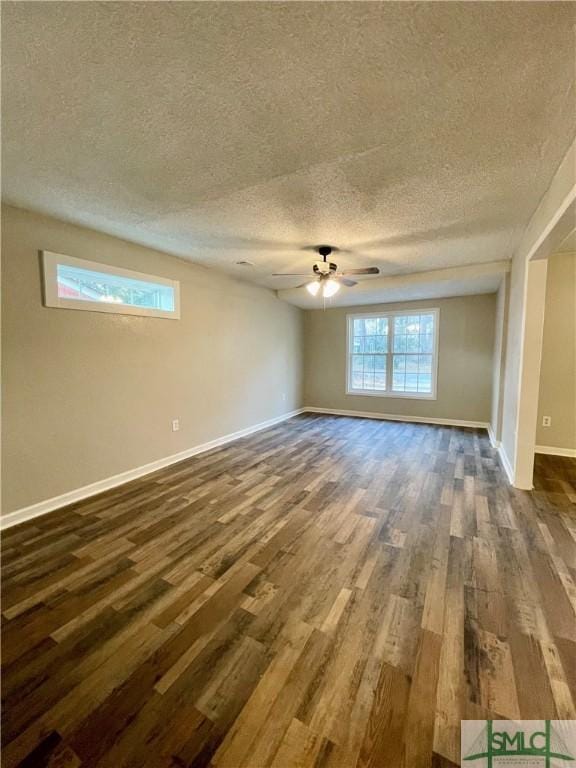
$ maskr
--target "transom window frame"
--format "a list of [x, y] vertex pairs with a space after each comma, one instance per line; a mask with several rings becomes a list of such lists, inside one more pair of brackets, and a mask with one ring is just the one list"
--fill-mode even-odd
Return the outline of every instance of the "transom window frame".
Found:
[[[41, 251], [43, 270], [43, 302], [45, 306], [65, 309], [158, 318], [176, 320], [180, 319], [180, 282], [171, 279], [92, 261], [44, 250]], [[58, 287], [58, 265], [68, 266], [109, 275], [170, 287], [174, 292], [174, 311], [112, 302], [92, 301], [59, 296]]]
[[[379, 312], [347, 314], [346, 319], [347, 326], [346, 339], [346, 394], [358, 396], [404, 398], [428, 400], [437, 400], [438, 361], [439, 355], [439, 331], [440, 311], [438, 307], [423, 307], [418, 309], [408, 310], [395, 310]], [[401, 392], [392, 390], [394, 330], [394, 317], [417, 316], [424, 314], [434, 314], [434, 336], [432, 356], [432, 393], [414, 392]], [[359, 389], [352, 388], [353, 323], [355, 319], [372, 318], [388, 317], [388, 342], [386, 366], [386, 389], [382, 391]]]

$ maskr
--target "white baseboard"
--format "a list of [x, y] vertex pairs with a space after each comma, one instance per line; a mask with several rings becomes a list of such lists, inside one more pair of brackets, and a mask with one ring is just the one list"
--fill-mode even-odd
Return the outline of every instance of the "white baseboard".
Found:
[[512, 467], [505, 450], [503, 444], [500, 444], [498, 448], [498, 453], [510, 484], [514, 486], [514, 473]]
[[375, 412], [335, 409], [307, 406], [302, 409], [306, 412], [366, 418], [396, 421], [414, 423], [423, 423], [437, 425], [478, 428], [488, 430], [490, 425], [486, 422], [467, 421], [463, 420], [438, 418], [432, 417], [408, 416], [392, 414], [384, 414]]
[[555, 446], [547, 446], [535, 445], [535, 452], [539, 454], [551, 455], [564, 457], [575, 458], [576, 456], [576, 449], [553, 447]]
[[35, 504], [12, 512], [0, 517], [0, 529], [5, 529], [90, 497], [191, 457], [218, 447], [267, 428], [303, 413], [306, 409], [301, 408], [233, 433], [228, 434], [216, 439], [193, 447], [167, 457], [146, 464]]
[[492, 445], [495, 449], [499, 449], [499, 448], [501, 444], [499, 440], [497, 440], [494, 434], [491, 423], [490, 425], [489, 423], [487, 430], [488, 429], [489, 438]]

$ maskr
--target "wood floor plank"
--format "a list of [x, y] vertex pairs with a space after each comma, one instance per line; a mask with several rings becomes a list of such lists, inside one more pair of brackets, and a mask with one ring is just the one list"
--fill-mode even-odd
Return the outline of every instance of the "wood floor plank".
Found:
[[472, 429], [306, 414], [11, 529], [2, 538], [3, 766], [134, 768], [443, 768], [459, 765], [460, 719], [485, 717], [576, 718], [576, 460], [537, 456], [534, 492], [511, 489], [485, 431]]
[[405, 757], [407, 766], [415, 768], [426, 768], [429, 764], [433, 746], [435, 718], [435, 706], [436, 700], [442, 639], [440, 635], [425, 629], [421, 633], [417, 657], [407, 707], [405, 729], [406, 736], [405, 740], [406, 748]]
[[374, 704], [367, 724], [365, 737], [358, 763], [359, 768], [379, 768], [386, 765], [392, 765], [405, 768], [405, 747], [404, 735], [410, 686], [409, 678], [398, 669], [386, 664], [382, 669], [375, 696]]

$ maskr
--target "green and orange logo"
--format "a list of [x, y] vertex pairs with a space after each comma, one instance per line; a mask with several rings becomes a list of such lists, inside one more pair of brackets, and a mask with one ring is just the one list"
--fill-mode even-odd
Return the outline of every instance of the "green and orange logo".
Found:
[[[516, 722], [487, 720], [470, 747], [466, 749], [463, 738], [462, 761], [478, 761], [478, 767], [491, 768], [508, 763], [516, 765], [552, 768], [560, 764], [564, 766], [576, 766], [576, 759], [569, 751], [562, 737], [550, 720], [538, 721], [522, 721]], [[567, 724], [576, 730], [576, 721], [563, 721]], [[465, 723], [474, 721], [462, 721], [464, 738], [465, 732]], [[494, 724], [502, 723], [502, 728]]]

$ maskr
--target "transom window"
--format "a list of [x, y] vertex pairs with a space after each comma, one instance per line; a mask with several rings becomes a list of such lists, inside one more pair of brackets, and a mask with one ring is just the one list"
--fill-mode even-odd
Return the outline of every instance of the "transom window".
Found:
[[44, 297], [46, 306], [122, 314], [140, 315], [173, 319], [179, 319], [179, 283], [173, 280], [108, 265], [44, 251], [43, 255], [44, 277]]
[[438, 309], [369, 314], [348, 315], [347, 386], [347, 394], [359, 394], [434, 399], [436, 394], [438, 330]]

